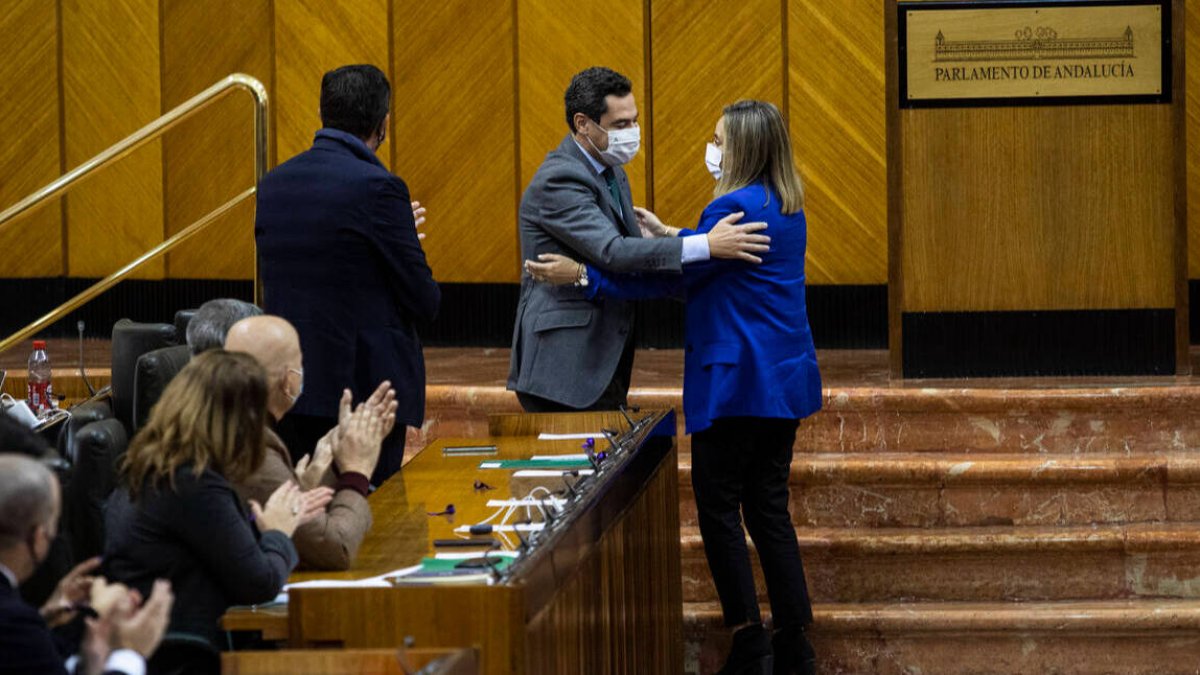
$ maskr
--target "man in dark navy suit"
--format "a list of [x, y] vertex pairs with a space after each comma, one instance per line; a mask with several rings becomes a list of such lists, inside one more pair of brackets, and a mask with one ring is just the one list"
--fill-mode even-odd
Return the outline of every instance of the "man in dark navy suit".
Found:
[[[29, 578], [45, 558], [55, 537], [60, 510], [60, 490], [54, 475], [37, 460], [14, 454], [0, 454], [0, 674], [123, 673], [127, 675], [140, 675], [146, 671], [145, 659], [157, 649], [167, 625], [173, 600], [168, 582], [158, 582], [150, 598], [139, 607], [140, 599], [118, 583], [110, 585], [89, 575], [99, 564], [98, 558], [84, 562], [65, 577], [41, 611], [25, 603], [18, 591], [19, 584]], [[86, 606], [98, 616], [87, 622], [79, 655], [68, 657], [76, 648], [67, 640], [50, 632], [50, 622], [60, 625]]]
[[417, 234], [416, 209], [405, 183], [386, 169], [374, 154], [385, 139], [390, 116], [390, 86], [383, 72], [371, 65], [350, 65], [325, 73], [321, 83], [320, 110], [323, 128], [317, 132], [312, 148], [285, 162], [262, 179], [258, 191], [256, 231], [265, 309], [290, 321], [298, 331], [305, 360], [303, 369], [294, 369], [284, 384], [296, 404], [278, 430], [295, 459], [312, 452], [317, 440], [335, 426], [341, 392], [349, 387], [357, 401], [366, 398], [381, 380], [390, 380], [397, 393], [397, 425], [385, 442], [371, 482], [377, 485], [401, 468], [407, 425], [421, 426], [424, 415], [425, 366], [417, 328], [435, 319], [441, 294], [428, 265]]

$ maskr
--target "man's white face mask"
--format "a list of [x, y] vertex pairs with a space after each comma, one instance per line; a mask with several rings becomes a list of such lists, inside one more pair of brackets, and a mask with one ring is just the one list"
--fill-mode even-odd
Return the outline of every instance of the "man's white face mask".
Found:
[[609, 166], [625, 165], [635, 157], [640, 147], [640, 127], [636, 125], [625, 129], [606, 130], [596, 122], [597, 127], [607, 132], [608, 138], [608, 147], [604, 150], [599, 150], [588, 136], [588, 141], [599, 154], [604, 162]]

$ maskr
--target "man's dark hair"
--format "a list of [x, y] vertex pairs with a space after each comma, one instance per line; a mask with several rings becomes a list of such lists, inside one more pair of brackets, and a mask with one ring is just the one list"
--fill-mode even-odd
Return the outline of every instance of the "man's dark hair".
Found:
[[390, 85], [385, 74], [378, 68], [372, 65], [347, 65], [325, 73], [322, 79], [320, 97], [320, 113], [324, 127], [343, 131], [365, 139], [377, 133], [390, 108]]
[[565, 102], [566, 120], [572, 132], [577, 131], [574, 124], [574, 114], [581, 112], [591, 119], [598, 122], [607, 109], [606, 97], [611, 94], [622, 98], [632, 92], [632, 84], [628, 78], [606, 67], [592, 67], [575, 75], [572, 79], [565, 93]]

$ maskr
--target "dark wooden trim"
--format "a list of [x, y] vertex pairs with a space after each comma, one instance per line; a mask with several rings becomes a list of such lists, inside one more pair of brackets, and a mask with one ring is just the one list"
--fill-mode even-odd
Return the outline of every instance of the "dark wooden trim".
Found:
[[1172, 375], [1176, 370], [1176, 312], [1172, 307], [1146, 309], [906, 313], [903, 317], [906, 332], [914, 337], [904, 355], [905, 376], [913, 378]]
[[1188, 230], [1187, 145], [1185, 141], [1187, 128], [1185, 63], [1186, 13], [1184, 0], [1173, 0], [1171, 7], [1173, 88], [1176, 93], [1172, 103], [1174, 128], [1173, 135], [1179, 141], [1174, 144], [1175, 193], [1174, 198], [1175, 237], [1176, 333], [1176, 375], [1191, 375], [1191, 362], [1189, 356], [1190, 328], [1189, 312], [1190, 294], [1188, 275]]
[[886, 0], [885, 7], [886, 127], [888, 193], [887, 198], [888, 245], [888, 304], [889, 356], [890, 374], [893, 379], [903, 378], [903, 341], [902, 316], [904, 311], [903, 294], [902, 253], [903, 228], [902, 121], [898, 100], [899, 91], [897, 19], [897, 0]]

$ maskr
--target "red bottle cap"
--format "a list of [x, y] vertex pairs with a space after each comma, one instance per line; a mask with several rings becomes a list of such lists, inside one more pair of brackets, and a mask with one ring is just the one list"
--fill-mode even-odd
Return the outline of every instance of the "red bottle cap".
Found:
[[42, 350], [46, 349], [46, 344], [45, 340], [33, 340], [33, 350]]

